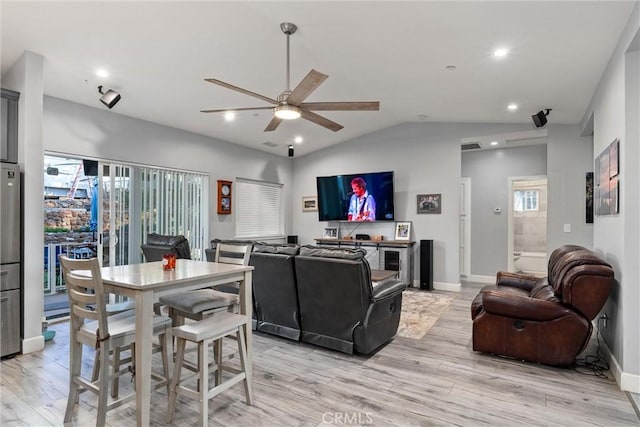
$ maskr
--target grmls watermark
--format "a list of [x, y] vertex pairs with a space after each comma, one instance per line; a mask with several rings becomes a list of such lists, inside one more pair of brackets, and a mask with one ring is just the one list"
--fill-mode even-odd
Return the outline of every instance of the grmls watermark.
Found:
[[368, 425], [373, 424], [373, 417], [371, 413], [367, 412], [325, 412], [322, 416], [322, 423], [330, 425]]

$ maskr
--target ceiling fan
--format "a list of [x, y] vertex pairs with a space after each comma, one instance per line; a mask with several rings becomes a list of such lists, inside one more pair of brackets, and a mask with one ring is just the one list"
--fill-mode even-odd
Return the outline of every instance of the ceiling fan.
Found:
[[280, 24], [280, 28], [286, 36], [286, 89], [275, 99], [247, 90], [213, 78], [208, 78], [204, 80], [262, 100], [276, 106], [202, 110], [203, 113], [213, 113], [233, 111], [260, 110], [273, 109], [274, 116], [267, 126], [264, 131], [274, 131], [280, 124], [284, 120], [296, 119], [301, 117], [335, 132], [341, 130], [343, 126], [333, 121], [315, 113], [313, 111], [378, 111], [381, 104], [377, 101], [361, 102], [303, 102], [307, 97], [320, 86], [328, 76], [313, 69], [303, 79], [294, 89], [290, 90], [289, 36], [297, 31], [297, 27], [294, 23], [285, 22]]

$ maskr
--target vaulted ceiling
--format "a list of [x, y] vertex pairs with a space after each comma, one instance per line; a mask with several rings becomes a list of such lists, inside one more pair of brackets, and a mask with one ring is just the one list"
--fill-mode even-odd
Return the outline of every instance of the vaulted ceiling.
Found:
[[[26, 49], [45, 56], [45, 94], [102, 109], [96, 87], [101, 84], [122, 94], [122, 99], [110, 112], [142, 119], [286, 156], [288, 147], [298, 135], [304, 139], [295, 149], [299, 156], [407, 121], [523, 123], [523, 130], [533, 129], [530, 115], [544, 108], [553, 108], [549, 123], [579, 124], [633, 7], [633, 1], [512, 1], [442, 1], [380, 1], [272, 2], [268, 1], [200, 2], [5, 2], [0, 3], [2, 31], [1, 57], [3, 75]], [[275, 132], [263, 132], [273, 113], [269, 110], [238, 112], [234, 121], [226, 122], [223, 114], [202, 114], [202, 109], [268, 106], [264, 101], [204, 81], [212, 77], [275, 99], [285, 88], [286, 43], [279, 23], [293, 22], [300, 28], [291, 38], [291, 84], [293, 88], [312, 68], [330, 76], [306, 101], [381, 101], [380, 111], [318, 112], [345, 127], [336, 133], [302, 119], [282, 123]], [[497, 48], [506, 48], [509, 54], [499, 58], [492, 55]], [[108, 70], [109, 78], [96, 77], [97, 69]], [[511, 102], [519, 106], [514, 112], [506, 108]]]

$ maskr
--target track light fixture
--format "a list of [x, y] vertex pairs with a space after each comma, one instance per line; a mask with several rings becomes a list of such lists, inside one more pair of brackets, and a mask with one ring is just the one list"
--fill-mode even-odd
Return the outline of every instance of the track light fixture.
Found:
[[101, 95], [100, 100], [104, 105], [111, 109], [118, 103], [121, 98], [120, 94], [110, 89], [105, 92], [103, 90], [103, 85], [98, 86], [98, 91]]
[[294, 149], [293, 145], [289, 145], [288, 148], [288, 157], [292, 158], [293, 156], [294, 158]]
[[533, 123], [534, 123], [537, 128], [543, 127], [547, 122], [547, 117], [552, 109], [545, 109], [544, 111], [542, 110], [532, 116]]

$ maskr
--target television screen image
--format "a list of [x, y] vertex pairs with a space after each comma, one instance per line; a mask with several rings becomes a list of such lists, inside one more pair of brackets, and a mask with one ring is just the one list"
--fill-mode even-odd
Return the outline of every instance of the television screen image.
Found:
[[319, 221], [346, 221], [357, 222], [394, 221], [394, 185], [393, 181], [394, 175], [392, 171], [386, 172], [365, 173], [320, 177], [316, 177], [317, 185], [318, 207]]

